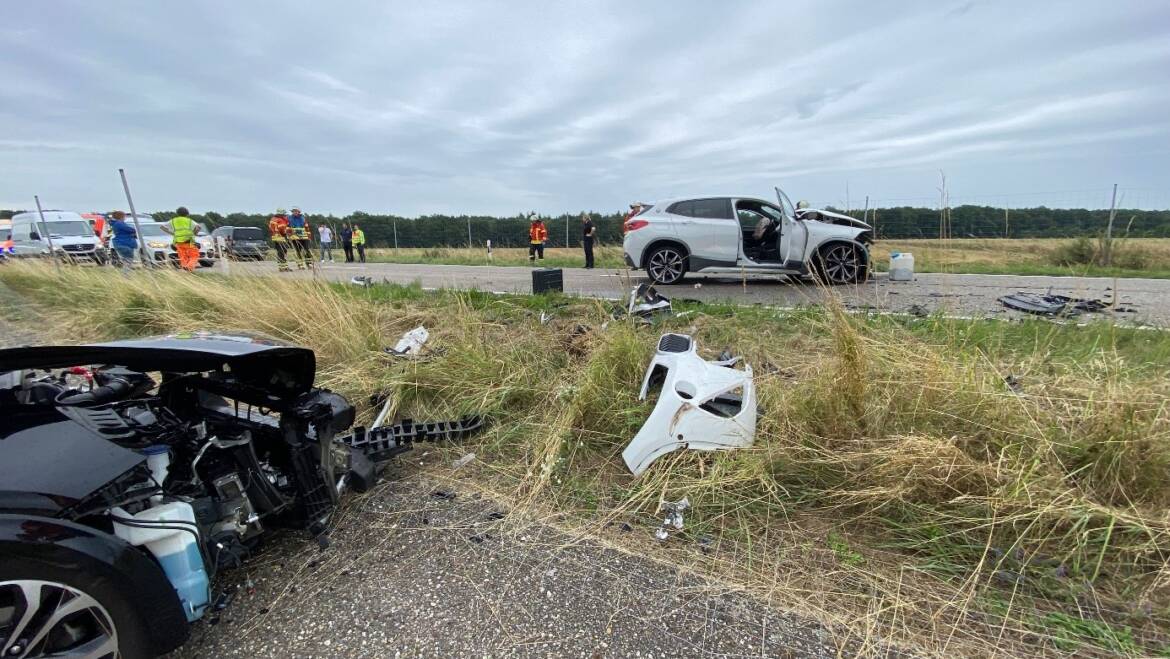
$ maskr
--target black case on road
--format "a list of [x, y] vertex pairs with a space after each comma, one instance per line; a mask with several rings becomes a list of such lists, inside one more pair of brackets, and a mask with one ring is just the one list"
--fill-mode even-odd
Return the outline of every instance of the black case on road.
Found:
[[563, 292], [563, 275], [561, 269], [539, 268], [532, 271], [533, 294], [537, 294], [549, 291]]

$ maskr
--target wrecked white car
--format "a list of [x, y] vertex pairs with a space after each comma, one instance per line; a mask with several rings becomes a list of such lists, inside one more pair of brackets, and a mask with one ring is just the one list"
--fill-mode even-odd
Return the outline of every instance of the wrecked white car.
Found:
[[745, 364], [742, 370], [737, 368], [738, 357], [709, 362], [698, 356], [696, 342], [688, 335], [669, 333], [661, 337], [654, 357], [645, 375], [639, 398], [645, 401], [651, 389], [661, 386], [661, 394], [647, 421], [622, 453], [623, 460], [634, 475], [640, 475], [656, 459], [669, 452], [682, 449], [707, 450], [729, 449], [750, 446], [754, 441], [757, 412], [757, 403], [751, 367]]

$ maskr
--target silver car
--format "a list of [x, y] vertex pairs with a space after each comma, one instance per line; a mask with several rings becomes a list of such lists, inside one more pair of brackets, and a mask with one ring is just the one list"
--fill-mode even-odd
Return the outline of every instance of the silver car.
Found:
[[870, 265], [869, 247], [874, 234], [868, 224], [842, 214], [819, 209], [795, 208], [784, 193], [777, 188], [777, 202], [772, 202], [752, 197], [731, 196], [680, 198], [641, 205], [640, 211], [625, 222], [624, 256], [628, 267], [646, 270], [650, 279], [662, 284], [676, 284], [689, 272], [708, 274], [760, 273], [818, 277], [828, 284], [856, 283], [866, 279]]

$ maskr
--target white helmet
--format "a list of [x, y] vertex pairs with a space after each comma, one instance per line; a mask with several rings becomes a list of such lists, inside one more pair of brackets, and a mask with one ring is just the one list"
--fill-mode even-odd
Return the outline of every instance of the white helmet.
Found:
[[809, 202], [806, 200], [799, 200], [796, 206], [797, 209], [805, 209], [809, 208]]

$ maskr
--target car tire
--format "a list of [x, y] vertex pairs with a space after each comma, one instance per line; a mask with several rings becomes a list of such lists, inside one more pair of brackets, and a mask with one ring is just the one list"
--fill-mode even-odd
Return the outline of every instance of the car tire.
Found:
[[817, 275], [823, 283], [831, 285], [846, 285], [865, 281], [868, 271], [868, 258], [864, 251], [851, 243], [836, 242], [824, 246], [819, 249], [816, 255], [814, 264]]
[[110, 575], [89, 573], [22, 556], [5, 558], [0, 569], [0, 630], [7, 630], [10, 626], [22, 621], [30, 597], [35, 597], [39, 606], [46, 613], [59, 611], [62, 606], [79, 607], [76, 611], [54, 620], [55, 615], [38, 615], [27, 629], [31, 633], [23, 633], [16, 639], [0, 637], [0, 651], [5, 656], [24, 656], [21, 651], [13, 651], [11, 643], [30, 639], [41, 631], [46, 632], [29, 657], [49, 656], [64, 649], [86, 643], [93, 644], [95, 650], [111, 645], [116, 651], [95, 653], [96, 655], [134, 659], [153, 656], [146, 626], [133, 605], [133, 595], [129, 587]]
[[682, 281], [687, 271], [688, 263], [688, 257], [683, 249], [675, 245], [663, 245], [654, 249], [645, 260], [645, 269], [648, 276], [655, 284], [671, 285]]

